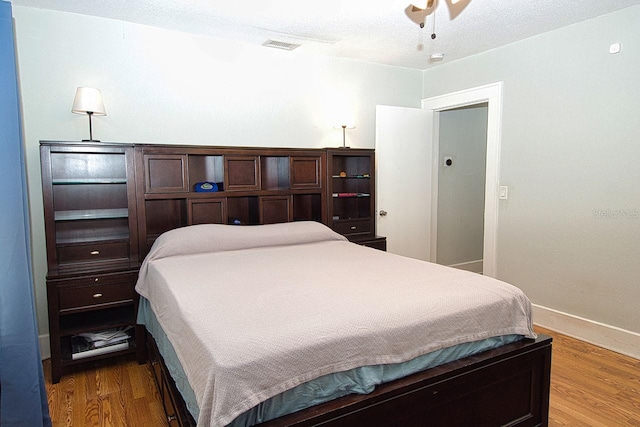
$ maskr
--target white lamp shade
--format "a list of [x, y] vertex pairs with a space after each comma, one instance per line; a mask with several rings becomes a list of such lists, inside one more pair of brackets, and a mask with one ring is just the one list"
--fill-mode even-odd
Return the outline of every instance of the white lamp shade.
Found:
[[343, 124], [334, 126], [332, 126], [336, 129], [343, 129], [341, 128], [350, 129], [355, 129], [356, 126], [352, 124]]
[[100, 89], [82, 87], [78, 87], [76, 93], [72, 109], [72, 113], [80, 114], [91, 113], [95, 115], [106, 115], [106, 111], [104, 105]]

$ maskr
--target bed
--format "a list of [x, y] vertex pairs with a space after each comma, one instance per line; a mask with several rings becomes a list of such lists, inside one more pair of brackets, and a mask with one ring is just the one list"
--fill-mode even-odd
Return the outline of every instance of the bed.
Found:
[[316, 221], [254, 226], [198, 225], [168, 231], [157, 239], [141, 268], [136, 289], [140, 295], [139, 322], [147, 328], [150, 354], [164, 400], [177, 408], [172, 416], [183, 425], [213, 426], [268, 425], [547, 425], [551, 339], [534, 334], [529, 301], [519, 289], [495, 279], [403, 257], [354, 244]]

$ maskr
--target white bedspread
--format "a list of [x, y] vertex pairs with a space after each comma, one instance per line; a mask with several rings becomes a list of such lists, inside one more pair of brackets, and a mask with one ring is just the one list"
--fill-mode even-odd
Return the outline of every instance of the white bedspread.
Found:
[[[326, 374], [365, 365], [403, 362], [434, 350], [499, 335], [518, 334], [533, 338], [530, 302], [520, 290], [506, 283], [480, 275], [403, 257], [352, 244], [323, 225], [315, 223], [292, 223], [264, 226], [195, 226], [171, 231], [160, 237], [145, 260], [136, 289], [149, 300], [154, 313], [174, 347], [194, 392], [200, 409], [198, 426], [222, 426], [258, 403], [299, 384]], [[265, 240], [276, 245], [266, 247]]]

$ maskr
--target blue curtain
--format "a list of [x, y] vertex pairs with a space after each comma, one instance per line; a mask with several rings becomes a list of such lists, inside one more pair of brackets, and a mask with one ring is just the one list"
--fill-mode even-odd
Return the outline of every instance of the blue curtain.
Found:
[[1, 427], [26, 426], [51, 426], [43, 375], [35, 317], [29, 241], [28, 210], [19, 103], [11, 7], [10, 3], [0, 0], [0, 423]]

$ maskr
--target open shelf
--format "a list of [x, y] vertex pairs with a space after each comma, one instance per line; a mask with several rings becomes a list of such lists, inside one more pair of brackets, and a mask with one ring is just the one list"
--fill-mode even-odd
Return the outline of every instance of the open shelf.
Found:
[[64, 315], [60, 314], [60, 336], [68, 336], [78, 334], [84, 332], [88, 332], [100, 330], [106, 330], [135, 324], [135, 310], [132, 309], [133, 305], [133, 301], [126, 301], [117, 306], [113, 306], [103, 309], [79, 312]]
[[333, 192], [332, 197], [337, 198], [354, 198], [368, 197], [372, 196], [368, 193], [334, 193]]
[[89, 185], [112, 184], [126, 184], [127, 182], [126, 178], [59, 178], [51, 180], [53, 185]]
[[56, 211], [55, 214], [55, 221], [69, 221], [95, 219], [103, 219], [126, 218], [128, 217], [128, 208], [116, 208], [114, 209], [94, 209], [78, 210]]
[[347, 151], [331, 150], [328, 157], [330, 179], [329, 180], [329, 211], [332, 228], [336, 231], [350, 238], [357, 236], [375, 237], [375, 224], [373, 214], [375, 207], [374, 192], [375, 194], [374, 165], [374, 150], [356, 149]]
[[89, 361], [113, 357], [119, 355], [132, 353], [136, 351], [136, 343], [135, 334], [127, 340], [129, 345], [127, 349], [108, 351], [95, 356], [91, 356], [84, 358], [76, 359], [72, 359], [71, 336], [61, 337], [61, 357], [63, 365], [69, 365], [88, 362]]
[[213, 182], [223, 187], [224, 175], [224, 159], [222, 155], [202, 155], [192, 154], [188, 156], [188, 165], [189, 191], [195, 191], [194, 187], [197, 183], [204, 182]]

